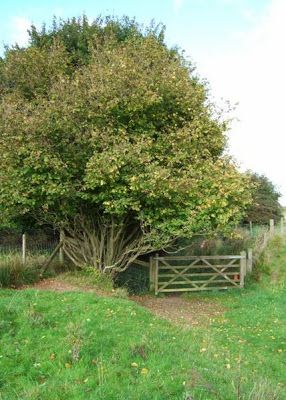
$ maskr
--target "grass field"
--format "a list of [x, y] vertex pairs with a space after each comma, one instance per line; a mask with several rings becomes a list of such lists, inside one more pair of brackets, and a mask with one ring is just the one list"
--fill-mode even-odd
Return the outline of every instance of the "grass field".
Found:
[[[286, 399], [286, 290], [284, 285], [286, 273], [286, 249], [283, 248], [269, 267], [273, 273], [258, 284], [251, 284], [246, 290], [207, 294], [203, 297], [208, 301], [218, 302], [226, 312], [213, 318], [210, 324], [186, 329], [158, 318], [130, 300], [99, 297], [92, 293], [77, 292], [61, 293], [43, 292], [31, 289], [23, 291], [0, 290], [0, 399], [43, 400], [49, 399], [164, 400], [205, 400], [222, 399], [262, 400]], [[198, 295], [185, 297], [191, 302]]]

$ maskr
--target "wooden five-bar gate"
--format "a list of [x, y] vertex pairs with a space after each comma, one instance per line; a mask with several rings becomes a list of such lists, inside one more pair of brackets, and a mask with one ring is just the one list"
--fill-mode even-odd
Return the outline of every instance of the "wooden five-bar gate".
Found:
[[155, 289], [155, 294], [166, 292], [176, 292], [199, 291], [219, 289], [223, 289], [240, 288], [244, 287], [244, 279], [246, 274], [247, 264], [246, 252], [243, 252], [239, 255], [203, 256], [166, 256], [162, 257], [160, 256], [152, 257], [150, 261], [150, 283], [151, 289]]

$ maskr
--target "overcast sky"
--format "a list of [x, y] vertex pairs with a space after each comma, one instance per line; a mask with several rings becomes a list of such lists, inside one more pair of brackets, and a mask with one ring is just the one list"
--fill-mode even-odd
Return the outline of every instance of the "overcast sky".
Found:
[[24, 45], [27, 41], [27, 29], [32, 22], [39, 26], [44, 22], [49, 23], [54, 15], [61, 17], [78, 16], [84, 13], [90, 18], [107, 14], [135, 16], [139, 22], [148, 23], [153, 18], [158, 22], [163, 22], [166, 26], [167, 41], [171, 45], [179, 45], [196, 65], [199, 75], [209, 81], [212, 95], [219, 104], [222, 99], [228, 100], [233, 104], [238, 103], [233, 115], [236, 119], [229, 134], [229, 151], [237, 160], [243, 169], [249, 169], [267, 175], [277, 186], [283, 195], [281, 202], [286, 206], [286, 172], [284, 173], [284, 160], [286, 155], [285, 126], [286, 61], [285, 49], [286, 27], [286, 0], [125, 0], [76, 0], [41, 0], [15, 0], [1, 4], [0, 17], [0, 35], [3, 51], [3, 44], [17, 42]]

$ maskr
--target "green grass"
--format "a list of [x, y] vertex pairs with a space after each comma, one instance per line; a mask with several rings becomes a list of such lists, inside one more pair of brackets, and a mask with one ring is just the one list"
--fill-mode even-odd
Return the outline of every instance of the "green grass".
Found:
[[79, 270], [67, 271], [59, 275], [57, 279], [61, 281], [75, 285], [79, 287], [91, 287], [98, 288], [109, 291], [113, 289], [113, 284], [111, 276], [102, 274], [98, 271], [91, 267], [83, 270]]
[[2, 255], [0, 259], [0, 287], [18, 287], [24, 284], [31, 284], [39, 280], [41, 271], [40, 264], [44, 262], [45, 259], [42, 257], [37, 257], [37, 259], [29, 259], [25, 266], [22, 261], [21, 256], [14, 254], [9, 254], [4, 256]]
[[6, 255], [0, 254], [0, 288], [17, 288], [23, 285], [33, 284], [41, 279], [41, 277], [49, 277], [53, 276], [63, 270], [64, 270], [70, 267], [65, 265], [60, 265], [58, 261], [53, 261], [51, 265], [47, 271], [42, 275], [42, 267], [44, 263], [47, 259], [47, 255], [40, 254], [34, 255], [30, 255], [26, 258], [26, 262], [27, 263], [23, 264], [21, 256], [18, 254], [11, 253]]
[[[263, 400], [286, 399], [286, 290], [284, 285], [286, 268], [286, 249], [282, 248], [270, 267], [270, 277], [261, 280], [260, 284], [251, 284], [247, 290], [188, 296], [191, 300], [194, 296], [216, 301], [225, 306], [226, 314], [215, 317], [209, 327], [203, 326], [186, 330], [159, 319], [146, 310], [128, 300], [98, 297], [91, 293], [61, 293], [41, 292], [33, 290], [22, 291], [0, 290], [0, 399], [43, 400], [49, 399], [164, 400], [183, 400], [189, 398], [196, 400], [230, 400], [234, 399], [249, 400]], [[275, 280], [271, 275], [275, 270]]]

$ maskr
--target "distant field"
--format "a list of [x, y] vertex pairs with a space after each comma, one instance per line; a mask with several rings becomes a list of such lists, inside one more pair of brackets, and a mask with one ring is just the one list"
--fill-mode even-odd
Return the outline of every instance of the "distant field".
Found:
[[[227, 309], [226, 313], [214, 318], [210, 326], [201, 326], [185, 329], [158, 318], [146, 310], [129, 300], [98, 297], [91, 293], [72, 292], [68, 293], [55, 293], [32, 290], [20, 291], [0, 290], [0, 399], [43, 400], [71, 399], [142, 400], [181, 400], [185, 399], [202, 400], [224, 399], [262, 400], [286, 399], [286, 312], [286, 291], [285, 287], [286, 253], [284, 248], [277, 256], [271, 267], [274, 273], [264, 281], [245, 290], [205, 295], [206, 299], [219, 303]], [[189, 302], [195, 297], [188, 297]]]

